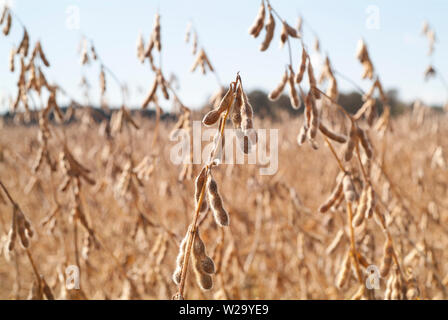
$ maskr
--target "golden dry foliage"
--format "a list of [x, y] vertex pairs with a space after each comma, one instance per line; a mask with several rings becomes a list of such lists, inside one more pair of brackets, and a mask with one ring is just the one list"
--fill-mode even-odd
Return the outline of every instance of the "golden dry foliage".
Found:
[[[156, 14], [148, 43], [139, 35], [137, 43], [137, 57], [143, 64], [148, 58], [152, 77], [141, 108], [155, 107], [155, 118], [148, 118], [122, 104], [119, 109], [110, 111], [110, 118], [98, 114], [92, 106], [81, 107], [73, 99], [65, 112], [58, 105], [59, 96], [66, 93], [56, 84], [48, 82], [44, 73], [50, 65], [39, 41], [35, 42], [24, 26], [20, 39], [14, 39], [8, 60], [9, 70], [17, 76], [17, 92], [11, 102], [14, 120], [2, 119], [0, 131], [0, 298], [9, 299], [391, 299], [447, 299], [448, 271], [446, 226], [448, 222], [447, 117], [417, 101], [410, 112], [394, 117], [379, 76], [375, 72], [365, 43], [360, 41], [357, 56], [364, 69], [361, 78], [372, 80], [355, 115], [337, 103], [338, 93], [337, 73], [327, 56], [321, 73], [317, 78], [306, 45], [301, 37], [304, 31], [302, 17], [295, 29], [278, 14], [267, 0], [263, 0], [249, 32], [255, 39], [266, 29], [260, 51], [266, 51], [272, 42], [276, 25], [281, 26], [280, 43], [300, 44], [299, 54], [287, 64], [280, 82], [269, 94], [270, 100], [277, 100], [288, 86], [289, 101], [295, 110], [305, 105], [299, 117], [279, 112], [277, 122], [257, 116], [257, 105], [252, 106], [240, 75], [226, 86], [220, 86], [210, 99], [211, 109], [195, 111], [183, 105], [160, 63], [162, 44], [160, 15]], [[237, 133], [238, 145], [246, 155], [261, 144], [254, 128], [278, 128], [278, 170], [272, 177], [258, 174], [259, 164], [223, 164], [224, 131], [229, 119]], [[192, 164], [192, 150], [180, 170], [170, 161], [173, 139], [192, 146], [192, 120], [200, 120], [215, 133], [211, 147], [198, 146], [208, 152], [202, 164]], [[106, 73], [113, 74], [102, 62], [90, 40], [83, 39], [80, 54], [82, 65], [96, 61], [100, 67], [99, 79], [101, 96], [106, 93]], [[193, 67], [217, 74], [203, 48], [199, 50], [196, 30], [190, 26], [185, 37], [197, 55]], [[158, 96], [173, 104], [177, 121], [163, 120]], [[80, 290], [67, 289], [68, 271], [75, 266], [81, 271]], [[14, 14], [5, 6], [0, 18], [4, 36], [9, 35]], [[369, 284], [374, 283], [370, 267], [376, 267], [380, 288], [371, 291]], [[42, 107], [33, 113], [29, 107], [34, 94], [41, 99]], [[435, 35], [427, 23], [422, 30], [434, 48]], [[429, 67], [427, 77], [436, 75], [434, 67]], [[377, 95], [383, 111], [376, 110]], [[314, 49], [323, 50], [316, 40]]]
[[[214, 262], [217, 271], [220, 258], [220, 273], [213, 275], [213, 288], [203, 293], [193, 272], [187, 279], [187, 298], [212, 298], [224, 289], [228, 298], [305, 299], [350, 299], [357, 289], [355, 276], [349, 276], [341, 291], [335, 289], [347, 250], [349, 236], [345, 222], [346, 212], [339, 199], [342, 192], [342, 177], [336, 179], [338, 166], [330, 162], [331, 152], [323, 149], [316, 151], [306, 145], [300, 151], [300, 161], [296, 161], [298, 150], [291, 147], [295, 140], [291, 130], [296, 120], [281, 118], [279, 155], [283, 173], [281, 182], [259, 175], [249, 166], [234, 165], [231, 179], [226, 178], [226, 167], [213, 173], [224, 208], [229, 215], [231, 232], [225, 230], [223, 241], [211, 215], [200, 224], [200, 235], [207, 248], [207, 254]], [[185, 214], [194, 211], [194, 182], [186, 180], [179, 185], [177, 169], [169, 160], [170, 147], [165, 148], [148, 179], [133, 185], [140, 197], [137, 207], [123, 206], [121, 198], [116, 198], [115, 189], [121, 177], [119, 169], [127, 163], [124, 151], [129, 147], [125, 133], [109, 144], [106, 137], [96, 134], [100, 125], [96, 124], [87, 131], [80, 131], [76, 123], [65, 129], [76, 162], [92, 170], [88, 177], [102, 183], [97, 185], [83, 185], [81, 189], [82, 208], [89, 224], [119, 261], [119, 266], [106, 249], [91, 247], [87, 260], [80, 261], [84, 276], [81, 286], [87, 298], [120, 298], [126, 281], [120, 270], [142, 281], [135, 281], [135, 288], [142, 299], [169, 299], [178, 289], [170, 280], [178, 247], [189, 223]], [[412, 269], [414, 281], [411, 297], [422, 299], [445, 298], [443, 288], [448, 271], [443, 263], [448, 257], [442, 248], [446, 243], [440, 236], [440, 227], [448, 222], [448, 217], [443, 196], [448, 190], [441, 178], [446, 177], [446, 149], [448, 145], [444, 138], [448, 132], [438, 115], [427, 114], [418, 128], [414, 126], [419, 113], [391, 120], [395, 132], [387, 134], [389, 142], [382, 174], [376, 162], [372, 163], [372, 179], [378, 203], [371, 219], [367, 217], [367, 208], [354, 209], [354, 217], [364, 210], [364, 219], [357, 228], [365, 228], [357, 238], [358, 248], [369, 264], [387, 265], [389, 251], [384, 249], [387, 242], [377, 222], [376, 209], [383, 215], [393, 238], [405, 280], [408, 268]], [[0, 174], [4, 183], [32, 226], [35, 236], [29, 240], [34, 261], [50, 287], [56, 299], [61, 299], [65, 282], [59, 280], [56, 270], [74, 263], [73, 230], [65, 218], [70, 216], [70, 195], [57, 190], [57, 186], [64, 181], [63, 171], [58, 168], [51, 183], [46, 182], [52, 173], [46, 164], [35, 175], [36, 180], [25, 195], [23, 190], [30, 178], [26, 164], [16, 153], [34, 161], [38, 149], [23, 143], [23, 139], [37, 142], [38, 127], [5, 126], [0, 141], [3, 152]], [[0, 223], [2, 246], [0, 269], [3, 275], [0, 296], [4, 298], [27, 298], [35, 277], [21, 246], [19, 232], [15, 244], [21, 263], [20, 278], [14, 271], [14, 254], [7, 249], [11, 214], [4, 214]], [[154, 132], [154, 120], [140, 121], [143, 139], [134, 139], [133, 157], [151, 170], [151, 162], [142, 162], [148, 154], [147, 145]], [[157, 237], [164, 234], [167, 238], [167, 248], [158, 264], [159, 249], [149, 255]], [[48, 151], [54, 162], [60, 147], [55, 136], [62, 132], [60, 127], [48, 141]], [[173, 124], [161, 122], [159, 143], [170, 146], [168, 136]], [[388, 276], [380, 280], [381, 288], [374, 293], [377, 300], [385, 297], [386, 281], [394, 275], [393, 260]], [[362, 204], [363, 189], [357, 182], [361, 172], [355, 171], [352, 182]], [[87, 229], [79, 229], [79, 251], [83, 248], [84, 233], [88, 233]], [[296, 204], [285, 186], [295, 189], [300, 200]], [[272, 127], [272, 123], [255, 119], [256, 127]], [[13, 212], [12, 207], [7, 203], [0, 203], [2, 213]], [[258, 186], [251, 192], [245, 192], [247, 180]], [[381, 140], [373, 134], [372, 143], [377, 146]], [[264, 199], [259, 210], [256, 204], [259, 196]], [[250, 282], [250, 287], [240, 282], [240, 276]], [[317, 143], [324, 145], [323, 137], [317, 136]], [[322, 205], [333, 191], [330, 203]], [[294, 240], [302, 234], [301, 246]], [[57, 249], [62, 247], [67, 247], [66, 255]], [[52, 197], [56, 191], [59, 208]], [[46, 217], [55, 216], [42, 226]], [[201, 217], [207, 209], [206, 204], [201, 211]], [[136, 227], [135, 241], [131, 236]], [[428, 280], [433, 284], [429, 287], [425, 285]], [[302, 283], [298, 292], [296, 283]]]

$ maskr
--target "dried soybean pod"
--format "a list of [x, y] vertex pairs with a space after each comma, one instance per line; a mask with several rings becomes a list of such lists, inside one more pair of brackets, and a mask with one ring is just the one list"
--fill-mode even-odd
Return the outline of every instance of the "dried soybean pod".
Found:
[[377, 78], [374, 84], [375, 87], [378, 88], [378, 89], [380, 95], [380, 99], [383, 104], [387, 104], [388, 100], [386, 95], [384, 91], [381, 83], [379, 79], [380, 78]]
[[237, 129], [241, 128], [242, 119], [241, 112], [241, 108], [243, 104], [243, 91], [241, 85], [239, 85], [236, 92], [235, 96], [235, 100], [233, 105], [231, 119], [234, 128]]
[[9, 68], [10, 72], [14, 72], [15, 68], [15, 58], [16, 50], [14, 46], [13, 46], [10, 51], [9, 62]]
[[380, 268], [380, 273], [381, 277], [385, 277], [389, 274], [390, 268], [392, 264], [393, 248], [392, 242], [390, 238], [388, 238], [385, 244], [384, 248], [383, 257]]
[[49, 67], [50, 65], [45, 55], [40, 42], [39, 40], [37, 43], [37, 52], [38, 52], [40, 57], [42, 61], [46, 67]]
[[264, 51], [267, 50], [273, 38], [275, 29], [275, 20], [272, 14], [271, 10], [272, 10], [270, 6], [268, 4], [269, 12], [269, 16], [268, 21], [265, 27], [266, 31], [265, 38], [263, 42], [260, 47], [260, 51]]
[[344, 154], [344, 158], [347, 162], [351, 160], [353, 155], [353, 151], [357, 142], [357, 137], [358, 139], [356, 124], [352, 122], [350, 130], [349, 139], [346, 145]]
[[384, 298], [386, 300], [391, 300], [391, 296], [393, 288], [393, 286], [395, 279], [394, 275], [391, 275], [388, 279], [386, 284], [386, 288]]
[[232, 86], [230, 86], [227, 92], [222, 99], [219, 105], [216, 109], [209, 111], [204, 117], [202, 121], [204, 125], [208, 126], [212, 125], [218, 121], [222, 113], [232, 106], [232, 105], [234, 98], [234, 91]]
[[202, 50], [203, 58], [203, 62], [205, 62], [205, 63], [209, 68], [211, 72], [214, 72], [214, 69], [209, 59], [208, 58], [207, 54], [205, 52], [203, 48]]
[[283, 48], [284, 45], [288, 39], [288, 30], [287, 32], [286, 21], [285, 23], [283, 20], [282, 27], [280, 38], [280, 48]]
[[305, 104], [309, 106], [308, 107], [310, 111], [310, 119], [309, 117], [310, 126], [308, 132], [309, 137], [312, 141], [315, 138], [319, 127], [319, 114], [316, 106], [314, 97], [311, 90], [310, 90], [305, 100]]
[[289, 77], [288, 74], [288, 70], [286, 69], [284, 73], [281, 81], [275, 89], [271, 92], [269, 94], [268, 98], [272, 101], [274, 101], [278, 99], [283, 91], [285, 86], [288, 81]]
[[341, 268], [336, 280], [336, 284], [338, 288], [341, 288], [346, 284], [350, 274], [351, 268], [351, 257], [350, 250], [348, 250], [345, 255], [340, 268]]
[[29, 46], [29, 37], [28, 33], [26, 29], [24, 29], [24, 33], [21, 41], [18, 48], [18, 52], [23, 54], [22, 55], [27, 58]]
[[320, 213], [324, 213], [328, 211], [331, 208], [342, 193], [343, 189], [342, 180], [342, 178], [337, 178], [338, 181], [336, 185], [328, 199], [319, 207], [319, 211]]
[[314, 43], [314, 50], [318, 52], [320, 52], [320, 43], [318, 38], [316, 36]]
[[208, 256], [204, 256], [202, 260], [201, 261], [201, 267], [203, 272], [209, 274], [214, 274], [215, 272], [215, 265], [212, 259]]
[[300, 36], [302, 34], [303, 20], [302, 16], [299, 16], [297, 20], [297, 24], [296, 29], [298, 32]]
[[297, 110], [298, 109], [300, 108], [300, 99], [299, 99], [297, 91], [295, 87], [295, 83], [294, 81], [295, 75], [293, 71], [291, 65], [290, 67], [290, 71], [288, 79], [289, 87], [290, 90], [289, 91], [290, 101], [293, 108]]
[[26, 232], [28, 238], [32, 238], [34, 234], [33, 229], [32, 231], [31, 225], [28, 219], [23, 215], [24, 219], [24, 225]]
[[234, 89], [232, 85], [231, 85], [228, 90], [227, 92], [222, 99], [217, 109], [220, 114], [230, 108], [233, 102], [234, 98], [233, 93], [234, 95]]
[[240, 109], [242, 120], [241, 127], [245, 132], [249, 129], [253, 129], [253, 124], [252, 120], [253, 116], [253, 109], [249, 101], [247, 96], [243, 90], [241, 88], [242, 94], [242, 102], [241, 109]]
[[104, 94], [106, 90], [106, 83], [105, 74], [103, 66], [101, 66], [100, 75], [100, 91], [101, 95], [105, 95]]
[[165, 80], [160, 70], [159, 71], [156, 78], [159, 83], [159, 85], [162, 90], [163, 95], [166, 100], [169, 100], [169, 95]]
[[308, 129], [307, 128], [306, 123], [304, 123], [301, 128], [297, 137], [297, 142], [300, 147], [304, 142], [305, 142]]
[[304, 100], [305, 107], [304, 114], [304, 119], [307, 130], [308, 131], [311, 124], [311, 111], [312, 113], [311, 107], [312, 107], [308, 101], [307, 100], [308, 95], [306, 96], [305, 97], [299, 85], [299, 89], [301, 90], [301, 94], [302, 100]]
[[375, 207], [375, 196], [374, 191], [371, 185], [370, 184], [367, 190], [367, 207], [365, 213], [366, 218], [371, 218], [373, 215]]
[[299, 35], [296, 29], [292, 28], [286, 21], [282, 21], [282, 29], [280, 39], [281, 40], [280, 45], [281, 49], [283, 47], [286, 41], [288, 41], [288, 36], [294, 37], [295, 38], [299, 38]]
[[193, 55], [195, 55], [197, 51], [198, 42], [197, 35], [196, 31], [194, 29], [193, 35], [192, 52]]
[[42, 87], [50, 88], [49, 87], [48, 83], [42, 71], [39, 66], [38, 71], [38, 80], [40, 84], [41, 88]]
[[347, 203], [351, 203], [355, 201], [356, 199], [356, 195], [352, 180], [349, 174], [345, 174], [345, 175], [342, 181], [343, 181], [343, 190], [345, 199]]
[[17, 219], [17, 215], [15, 210], [14, 209], [13, 214], [11, 228], [10, 228], [8, 236], [8, 251], [12, 251], [13, 250], [15, 246], [15, 242], [17, 237], [17, 228], [18, 230], [17, 223], [18, 225]]
[[361, 118], [363, 114], [367, 112], [369, 108], [370, 109], [375, 103], [375, 100], [372, 98], [368, 98], [363, 104], [361, 107], [356, 113], [353, 117], [353, 119], [357, 120]]
[[242, 98], [243, 102], [241, 106], [241, 118], [242, 120], [241, 124], [241, 128], [244, 134], [243, 141], [243, 149], [244, 153], [248, 154], [251, 149], [252, 145], [256, 144], [258, 141], [258, 137], [257, 133], [253, 128], [253, 109], [244, 90], [241, 87], [242, 93]]
[[394, 282], [392, 286], [391, 299], [392, 300], [400, 300], [402, 299], [403, 291], [401, 279], [400, 275], [397, 269], [395, 268], [394, 269], [395, 276], [394, 277]]
[[92, 59], [96, 61], [98, 59], [96, 51], [94, 45], [93, 47], [93, 42], [90, 47], [90, 51], [91, 53]]
[[180, 284], [181, 277], [181, 273], [182, 271], [181, 267], [176, 267], [175, 271], [173, 272], [172, 279], [175, 284], [178, 285]]
[[250, 28], [249, 30], [249, 34], [253, 36], [255, 38], [257, 38], [263, 28], [264, 24], [265, 14], [266, 16], [266, 11], [264, 3], [264, 0], [262, 0], [261, 3], [258, 13], [253, 24]]
[[365, 295], [365, 287], [364, 285], [360, 285], [358, 289], [355, 293], [351, 298], [351, 300], [361, 300]]
[[298, 30], [297, 30], [292, 27], [286, 22], [284, 22], [285, 24], [288, 35], [294, 38], [300, 38], [300, 34], [299, 34]]
[[199, 258], [205, 255], [205, 245], [200, 236], [199, 229], [196, 229], [194, 241], [193, 246], [193, 254], [194, 256]]
[[154, 42], [152, 34], [151, 37], [148, 42], [144, 52], [144, 57], [146, 57], [150, 58], [152, 53], [152, 51], [154, 47]]
[[194, 267], [198, 272], [203, 273], [212, 274], [215, 272], [215, 268], [213, 260], [208, 256], [207, 256], [204, 242], [202, 240], [199, 233], [199, 229], [196, 229], [196, 235], [194, 240], [193, 249], [193, 257], [195, 261]]
[[7, 20], [7, 21], [3, 28], [3, 30], [2, 30], [4, 35], [7, 36], [8, 36], [10, 31], [12, 22], [12, 18], [10, 13], [8, 9]]
[[339, 96], [339, 94], [337, 82], [333, 75], [332, 77], [331, 75], [329, 85], [327, 89], [327, 94], [332, 100], [337, 101]]
[[364, 130], [363, 130], [359, 128], [357, 130], [357, 136], [358, 136], [362, 146], [368, 159], [371, 159], [373, 154], [372, 148], [367, 136]]
[[176, 260], [176, 268], [172, 276], [173, 281], [178, 285], [179, 285], [181, 277], [182, 267], [185, 254], [186, 246], [188, 238], [189, 233], [187, 230], [187, 234], [185, 236], [182, 240], [179, 246], [179, 251]]
[[326, 248], [325, 253], [328, 255], [332, 254], [334, 252], [341, 242], [341, 241], [344, 237], [345, 234], [343, 230], [339, 230], [338, 232], [328, 247]]
[[201, 60], [201, 64], [199, 65], [202, 73], [203, 75], [207, 75], [206, 74], [205, 62], [203, 58]]
[[353, 226], [356, 227], [360, 226], [363, 222], [365, 217], [365, 212], [367, 205], [367, 192], [366, 188], [363, 188], [355, 215], [354, 216], [353, 222]]
[[176, 263], [178, 266], [182, 266], [183, 261], [186, 248], [186, 246], [188, 238], [189, 231], [188, 230], [185, 236], [182, 240], [179, 246], [179, 250], [178, 255], [176, 259]]
[[202, 123], [206, 126], [210, 126], [216, 123], [220, 117], [221, 114], [217, 111], [219, 110], [211, 110], [205, 115], [202, 121]]
[[[207, 180], [207, 168], [203, 167], [196, 179], [195, 184], [195, 193], [196, 207], [198, 204], [202, 189]], [[205, 212], [208, 208], [207, 201], [204, 200], [206, 199], [203, 199], [200, 210], [200, 212]]]
[[306, 70], [306, 65], [307, 58], [308, 56], [306, 50], [305, 52], [305, 48], [302, 48], [302, 54], [300, 67], [295, 79], [296, 83], [300, 84], [303, 78], [304, 74]]
[[210, 290], [213, 286], [213, 282], [212, 278], [209, 274], [197, 272], [195, 272], [198, 283], [200, 286], [202, 290]]
[[212, 288], [213, 284], [212, 277], [208, 274], [213, 274], [215, 270], [214, 264], [212, 260], [206, 255], [205, 249], [205, 245], [200, 237], [199, 231], [197, 228], [193, 246], [193, 266], [196, 276], [197, 281], [202, 290], [208, 290]]
[[200, 51], [197, 55], [195, 60], [190, 70], [190, 72], [194, 72], [199, 65], [203, 63], [203, 56]]
[[[29, 246], [29, 241], [25, 232], [26, 229], [24, 223], [24, 219], [25, 219], [23, 215], [19, 210], [17, 213], [17, 224], [18, 232], [22, 246], [25, 248], [28, 248]], [[20, 209], [16, 209], [14, 210], [18, 210]]]
[[158, 85], [157, 77], [156, 77], [151, 88], [142, 105], [142, 108], [145, 109], [146, 109], [148, 105], [154, 98], [154, 96], [156, 92]]
[[211, 174], [207, 177], [207, 191], [209, 203], [213, 213], [216, 223], [220, 226], [229, 226], [229, 216], [226, 210], [223, 208], [222, 199], [219, 193], [218, 187], [216, 182], [213, 178]]
[[417, 282], [415, 278], [411, 278], [406, 281], [406, 298], [409, 300], [414, 300], [418, 298], [419, 294], [419, 290]]
[[342, 135], [335, 133], [330, 130], [321, 122], [319, 124], [319, 129], [324, 135], [333, 140], [339, 143], [345, 143], [346, 141], [346, 137]]
[[145, 58], [145, 53], [144, 42], [143, 37], [141, 32], [139, 32], [137, 39], [136, 45], [137, 51], [137, 58], [141, 61], [139, 62], [143, 63]]
[[192, 23], [190, 21], [187, 25], [184, 41], [186, 42], [184, 43], [189, 43], [191, 32], [192, 27]]
[[364, 256], [360, 253], [358, 251], [357, 256], [358, 260], [360, 264], [361, 265], [366, 268], [371, 264], [367, 261], [367, 260], [365, 256]]
[[160, 21], [160, 15], [157, 13], [156, 12], [155, 18], [154, 35], [154, 40], [156, 48], [160, 53], [161, 50], [161, 41], [160, 28], [161, 30]]
[[308, 58], [308, 76], [309, 80], [310, 90], [312, 92], [315, 99], [320, 99], [320, 93], [317, 88], [316, 81], [314, 74], [314, 73], [310, 58], [309, 60]]

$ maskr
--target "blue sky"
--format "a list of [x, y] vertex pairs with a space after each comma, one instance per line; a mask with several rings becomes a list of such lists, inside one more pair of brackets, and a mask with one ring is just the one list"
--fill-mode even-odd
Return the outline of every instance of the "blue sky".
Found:
[[[124, 82], [128, 83], [130, 91], [130, 104], [140, 104], [144, 94], [137, 91], [139, 85], [146, 92], [154, 79], [147, 64], [141, 65], [136, 57], [136, 41], [138, 33], [142, 31], [146, 41], [152, 29], [154, 13], [159, 10], [161, 16], [162, 34], [162, 60], [165, 74], [175, 73], [180, 83], [179, 95], [185, 104], [193, 107], [201, 105], [210, 93], [217, 89], [217, 84], [213, 75], [202, 76], [199, 72], [191, 74], [189, 70], [194, 59], [190, 45], [183, 43], [187, 22], [192, 21], [199, 34], [199, 42], [205, 49], [223, 82], [228, 83], [240, 70], [246, 88], [271, 90], [278, 82], [289, 57], [286, 48], [280, 49], [278, 44], [279, 28], [271, 48], [265, 53], [258, 50], [262, 38], [252, 39], [247, 31], [258, 11], [260, 0], [231, 0], [221, 1], [199, 0], [133, 0], [125, 1], [113, 0], [103, 1], [81, 0], [14, 0], [12, 4], [13, 9], [30, 31], [31, 42], [39, 39], [52, 66], [46, 73], [49, 80], [58, 82], [73, 96], [82, 100], [82, 94], [78, 86], [82, 75], [86, 75], [92, 86], [92, 102], [98, 102], [98, 65], [81, 67], [77, 50], [82, 31], [92, 39], [99, 54], [105, 63]], [[386, 0], [371, 1], [297, 0], [271, 0], [272, 4], [283, 18], [295, 26], [299, 12], [319, 36], [323, 52], [329, 54], [334, 68], [360, 83], [366, 90], [369, 86], [369, 81], [359, 81], [362, 69], [355, 56], [357, 42], [362, 37], [367, 42], [371, 57], [385, 87], [399, 89], [402, 98], [408, 101], [420, 97], [427, 103], [443, 103], [447, 97], [446, 91], [437, 79], [425, 84], [422, 73], [430, 61], [448, 78], [448, 40], [447, 1], [441, 0], [422, 1]], [[18, 24], [13, 24], [12, 33], [6, 38], [1, 34], [0, 48], [0, 91], [3, 96], [13, 93], [17, 78], [8, 71], [8, 58], [11, 45], [20, 41], [22, 30]], [[426, 18], [436, 31], [438, 41], [434, 56], [430, 59], [427, 55], [427, 40], [419, 35], [422, 23]], [[380, 29], [366, 28], [367, 8], [373, 5], [379, 9]], [[70, 30], [66, 25], [70, 9], [74, 6], [79, 9], [81, 30]], [[120, 95], [117, 87], [109, 76], [107, 96], [111, 104], [120, 104]], [[311, 47], [315, 36], [305, 24], [304, 29], [304, 40]], [[299, 43], [295, 42], [293, 52], [295, 69], [299, 59]], [[340, 78], [339, 83], [341, 90], [352, 90], [350, 85]]]

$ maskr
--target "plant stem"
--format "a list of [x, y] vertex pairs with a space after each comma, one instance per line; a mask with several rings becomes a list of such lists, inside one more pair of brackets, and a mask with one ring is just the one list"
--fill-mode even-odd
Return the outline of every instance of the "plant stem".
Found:
[[330, 150], [336, 160], [341, 171], [345, 173], [346, 171], [341, 161], [337, 155], [337, 154], [332, 145], [328, 139], [325, 135], [322, 135]]
[[327, 98], [343, 112], [350, 120], [353, 125], [354, 121], [354, 120], [352, 116], [346, 111], [344, 107], [343, 107], [339, 104], [333, 99], [330, 97], [324, 92], [318, 88], [316, 87], [313, 88], [318, 91]]

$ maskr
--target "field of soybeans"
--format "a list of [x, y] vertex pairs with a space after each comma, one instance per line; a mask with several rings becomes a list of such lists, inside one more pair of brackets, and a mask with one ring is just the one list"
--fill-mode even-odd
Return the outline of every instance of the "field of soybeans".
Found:
[[[344, 105], [339, 98], [339, 72], [326, 51], [322, 66], [313, 65], [312, 54], [322, 49], [318, 38], [305, 42], [303, 35], [307, 33], [306, 17], [298, 16], [297, 21], [285, 21], [272, 0], [253, 1], [253, 16], [248, 16], [245, 32], [252, 45], [263, 51], [283, 49], [290, 54], [278, 74], [278, 84], [267, 93], [271, 108], [262, 110], [244, 84], [252, 76], [236, 69], [232, 79], [221, 79], [202, 110], [184, 104], [175, 84], [176, 80], [163, 70], [171, 61], [159, 59], [164, 47], [163, 19], [170, 12], [150, 13], [150, 33], [127, 35], [136, 39], [135, 56], [152, 76], [139, 107], [126, 104], [127, 87], [103, 61], [94, 39], [82, 37], [78, 62], [97, 66], [101, 103], [89, 105], [82, 99], [69, 96], [63, 87], [46, 79], [54, 58], [45, 53], [45, 35], [36, 37], [10, 6], [0, 9], [1, 40], [11, 44], [9, 60], [5, 62], [17, 83], [7, 103], [8, 111], [0, 120], [0, 299], [295, 299], [417, 300], [448, 299], [448, 160], [448, 104], [443, 108], [432, 108], [419, 99], [399, 114], [394, 111], [366, 39], [358, 41], [356, 52], [347, 52], [363, 68], [357, 79], [349, 79], [362, 98], [360, 105]], [[191, 53], [191, 65], [185, 67], [198, 76], [217, 76], [217, 65], [198, 39], [199, 30], [187, 20], [184, 40]], [[419, 36], [426, 39], [429, 60], [435, 49], [436, 36], [430, 22], [424, 22]], [[445, 82], [437, 66], [429, 63], [420, 77], [430, 83]], [[109, 108], [106, 97], [112, 85], [120, 88], [124, 100], [120, 108]], [[269, 155], [270, 163], [248, 160], [261, 152]], [[197, 144], [199, 130], [210, 132], [208, 141]], [[10, 29], [21, 29], [21, 38], [13, 38]], [[173, 161], [181, 146], [186, 147], [179, 161]], [[228, 146], [235, 147], [234, 157], [227, 158]], [[360, 82], [369, 83], [369, 91], [360, 90]], [[171, 110], [163, 110], [161, 103], [172, 105]], [[280, 100], [284, 109], [271, 107]], [[301, 48], [297, 57], [290, 47]], [[61, 96], [71, 102], [61, 105]], [[241, 161], [230, 161], [239, 155]]]

